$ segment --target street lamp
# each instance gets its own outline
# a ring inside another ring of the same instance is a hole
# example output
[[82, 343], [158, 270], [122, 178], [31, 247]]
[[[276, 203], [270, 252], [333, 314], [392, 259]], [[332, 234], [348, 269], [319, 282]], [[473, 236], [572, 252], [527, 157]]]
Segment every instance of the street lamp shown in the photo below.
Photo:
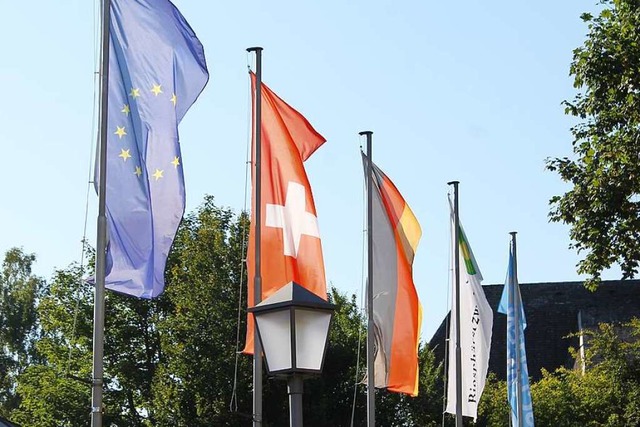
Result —
[[261, 342], [269, 375], [287, 378], [290, 408], [290, 426], [295, 427], [302, 427], [302, 405], [303, 377], [314, 374], [321, 374], [328, 341], [329, 327], [335, 306], [294, 282], [291, 282], [249, 310], [254, 314], [258, 336]]

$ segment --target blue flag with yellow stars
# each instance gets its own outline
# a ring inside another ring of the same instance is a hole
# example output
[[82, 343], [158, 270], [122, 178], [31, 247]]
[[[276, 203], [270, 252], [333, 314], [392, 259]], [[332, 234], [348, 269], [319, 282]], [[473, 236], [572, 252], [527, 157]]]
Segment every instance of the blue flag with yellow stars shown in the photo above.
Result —
[[164, 273], [167, 257], [185, 208], [185, 192], [182, 160], [177, 128], [180, 121], [206, 85], [208, 76], [203, 47], [186, 21], [173, 4], [167, 0], [111, 0], [110, 45], [109, 71], [106, 199], [108, 236], [106, 288], [142, 298], [154, 298], [164, 290]]

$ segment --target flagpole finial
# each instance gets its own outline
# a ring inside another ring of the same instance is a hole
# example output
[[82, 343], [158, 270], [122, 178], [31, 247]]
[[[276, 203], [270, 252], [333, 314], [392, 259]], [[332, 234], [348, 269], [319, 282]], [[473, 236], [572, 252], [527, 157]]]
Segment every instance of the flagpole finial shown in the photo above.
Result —
[[451, 181], [446, 184], [448, 185], [456, 185], [460, 183], [459, 181], [455, 180], [456, 181]]
[[363, 136], [366, 135], [371, 135], [374, 133], [371, 131], [363, 131], [359, 132], [359, 135]]
[[256, 46], [254, 47], [250, 47], [245, 50], [248, 52], [255, 52], [262, 51], [263, 49], [262, 47]]

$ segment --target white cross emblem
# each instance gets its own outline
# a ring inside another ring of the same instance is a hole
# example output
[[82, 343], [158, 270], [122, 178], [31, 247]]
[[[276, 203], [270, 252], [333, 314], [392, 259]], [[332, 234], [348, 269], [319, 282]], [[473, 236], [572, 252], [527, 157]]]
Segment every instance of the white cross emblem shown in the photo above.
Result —
[[306, 235], [319, 238], [319, 233], [317, 219], [312, 213], [307, 212], [305, 208], [306, 204], [305, 187], [299, 183], [289, 182], [288, 184], [285, 205], [266, 204], [266, 227], [283, 228], [284, 255], [296, 258], [298, 253], [301, 236]]

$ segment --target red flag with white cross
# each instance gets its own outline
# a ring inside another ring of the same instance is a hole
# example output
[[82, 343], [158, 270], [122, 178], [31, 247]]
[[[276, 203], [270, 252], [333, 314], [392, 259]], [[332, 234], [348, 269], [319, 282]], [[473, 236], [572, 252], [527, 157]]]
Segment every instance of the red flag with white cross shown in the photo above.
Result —
[[[263, 83], [261, 87], [261, 215], [261, 255], [262, 301], [289, 282], [294, 281], [322, 298], [327, 298], [323, 258], [316, 211], [310, 185], [302, 163], [326, 141], [309, 123], [304, 117], [275, 94]], [[255, 134], [253, 140], [253, 181], [252, 210], [247, 261], [248, 271], [248, 307], [254, 306], [255, 247]], [[254, 335], [252, 314], [248, 315], [246, 343], [244, 353], [253, 353]], [[254, 118], [255, 122], [256, 76], [251, 72]]]

